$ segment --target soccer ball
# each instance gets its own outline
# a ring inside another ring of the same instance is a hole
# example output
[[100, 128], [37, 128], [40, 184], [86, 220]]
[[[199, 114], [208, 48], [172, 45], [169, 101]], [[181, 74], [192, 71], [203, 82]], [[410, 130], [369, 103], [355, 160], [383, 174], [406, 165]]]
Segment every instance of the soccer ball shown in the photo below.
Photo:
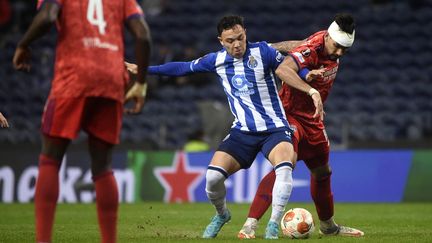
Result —
[[282, 218], [281, 222], [281, 226], [283, 234], [293, 239], [300, 239], [309, 238], [313, 232], [315, 227], [314, 228], [314, 223], [313, 218], [310, 212], [305, 209], [301, 208], [294, 208], [287, 211]]

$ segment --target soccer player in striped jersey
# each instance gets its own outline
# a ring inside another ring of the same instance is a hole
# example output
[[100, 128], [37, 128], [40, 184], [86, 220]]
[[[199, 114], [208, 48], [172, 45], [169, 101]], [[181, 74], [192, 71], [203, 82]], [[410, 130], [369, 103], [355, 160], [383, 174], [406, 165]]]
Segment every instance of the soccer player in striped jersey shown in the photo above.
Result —
[[[291, 143], [291, 132], [279, 97], [274, 74], [285, 57], [265, 42], [252, 43], [247, 42], [243, 19], [239, 16], [225, 16], [220, 21], [217, 27], [219, 41], [224, 48], [218, 52], [208, 54], [196, 60], [188, 62], [173, 62], [149, 67], [149, 74], [179, 76], [199, 72], [213, 72], [218, 75], [227, 97], [232, 112], [235, 118], [230, 132], [222, 142], [215, 153], [208, 167], [206, 178], [206, 193], [217, 212], [203, 233], [203, 238], [215, 238], [223, 225], [231, 219], [231, 214], [227, 208], [225, 199], [226, 191], [224, 183], [227, 177], [241, 169], [246, 169], [250, 167], [258, 152], [262, 152], [274, 167], [276, 177], [273, 189], [272, 214], [267, 226], [265, 238], [272, 239], [277, 239], [279, 229], [278, 225], [290, 196], [292, 185], [292, 173], [294, 154], [293, 147]], [[319, 93], [298, 77], [297, 79], [283, 80], [292, 86], [310, 95], [316, 107], [315, 116], [323, 117], [322, 105]]]
[[[329, 143], [323, 121], [314, 117], [314, 106], [305, 94], [284, 84], [279, 93], [289, 122], [294, 134], [292, 138], [295, 152], [299, 160], [303, 160], [311, 172], [311, 193], [320, 221], [320, 234], [359, 237], [365, 235], [362, 231], [352, 228], [336, 224], [333, 218], [334, 212], [333, 198], [330, 181], [331, 171], [329, 163]], [[289, 56], [280, 66], [283, 75], [288, 73], [294, 76], [300, 70], [300, 75], [313, 87], [319, 91], [324, 103], [327, 98], [336, 76], [340, 58], [353, 43], [355, 34], [353, 16], [346, 14], [337, 14], [333, 22], [327, 30], [320, 31], [312, 35], [301, 45], [291, 50], [289, 42], [281, 42], [272, 45], [282, 52], [289, 52]], [[258, 221], [264, 214], [271, 202], [272, 190], [275, 179], [274, 171], [272, 171], [262, 179], [249, 212], [248, 218], [237, 236], [241, 238], [255, 238], [255, 231]]]

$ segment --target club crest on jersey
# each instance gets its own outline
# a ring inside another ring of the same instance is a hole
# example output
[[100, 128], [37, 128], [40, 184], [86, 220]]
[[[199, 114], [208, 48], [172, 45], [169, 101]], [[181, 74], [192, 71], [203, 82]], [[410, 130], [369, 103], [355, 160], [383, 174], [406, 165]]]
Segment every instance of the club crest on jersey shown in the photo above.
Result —
[[235, 96], [240, 96], [251, 95], [255, 93], [254, 89], [253, 88], [253, 84], [249, 82], [246, 78], [244, 74], [241, 75], [237, 74], [231, 78], [231, 82], [234, 88], [237, 89], [234, 93]]
[[248, 57], [249, 59], [247, 63], [247, 66], [252, 69], [256, 68], [258, 65], [258, 63], [256, 59], [251, 55]]
[[305, 57], [311, 56], [310, 55], [311, 52], [309, 48], [306, 49], [301, 51], [301, 54]]

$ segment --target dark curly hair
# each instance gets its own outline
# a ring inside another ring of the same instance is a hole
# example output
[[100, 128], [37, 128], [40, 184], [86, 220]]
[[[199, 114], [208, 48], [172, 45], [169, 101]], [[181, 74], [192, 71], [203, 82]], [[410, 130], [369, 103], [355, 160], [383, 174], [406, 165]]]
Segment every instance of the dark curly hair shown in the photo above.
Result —
[[227, 15], [229, 16], [224, 16], [219, 22], [217, 26], [218, 36], [220, 36], [223, 31], [229, 29], [233, 28], [235, 25], [239, 25], [243, 27], [244, 29], [244, 21], [243, 17], [236, 15]]
[[353, 16], [351, 14], [343, 13], [338, 13], [335, 17], [335, 22], [338, 24], [342, 31], [351, 34], [353, 33], [355, 28], [355, 24]]

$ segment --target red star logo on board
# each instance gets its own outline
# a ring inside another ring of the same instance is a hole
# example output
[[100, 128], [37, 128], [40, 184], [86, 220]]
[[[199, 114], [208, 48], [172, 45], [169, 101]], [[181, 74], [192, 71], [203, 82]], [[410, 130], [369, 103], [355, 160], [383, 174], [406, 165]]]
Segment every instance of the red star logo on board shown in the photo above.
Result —
[[164, 202], [194, 202], [194, 195], [193, 193], [196, 187], [201, 181], [204, 175], [205, 169], [199, 168], [194, 168], [189, 166], [188, 160], [184, 152], [177, 152], [174, 158], [173, 163], [171, 167], [157, 167], [154, 169], [154, 173], [164, 188], [165, 189]]

